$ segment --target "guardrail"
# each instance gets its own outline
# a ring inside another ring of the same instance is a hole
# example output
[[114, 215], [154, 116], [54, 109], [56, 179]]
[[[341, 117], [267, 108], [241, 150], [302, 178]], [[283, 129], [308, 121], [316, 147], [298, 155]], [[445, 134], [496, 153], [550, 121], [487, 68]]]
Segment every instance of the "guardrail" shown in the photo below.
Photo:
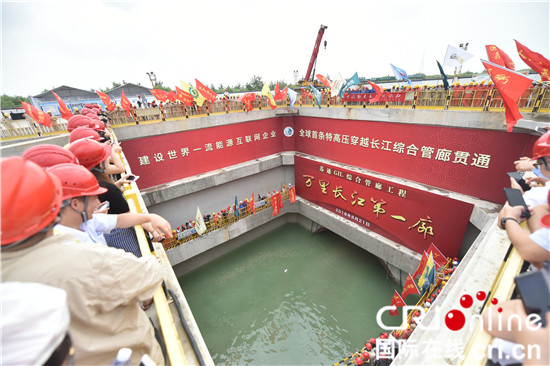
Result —
[[[332, 97], [325, 93], [322, 97], [322, 107], [371, 108], [397, 108], [451, 110], [504, 111], [501, 94], [492, 86], [477, 87], [456, 88], [447, 90], [409, 90], [387, 92], [382, 102], [369, 103], [373, 93], [346, 93], [344, 98]], [[1, 140], [7, 140], [28, 138], [67, 133], [66, 126], [66, 120], [53, 116], [51, 127], [39, 125], [30, 120], [14, 120], [4, 121], [0, 124]], [[197, 105], [190, 106], [170, 103], [164, 106], [167, 120], [232, 113], [240, 113], [245, 111], [243, 102], [233, 99], [228, 101], [218, 100], [212, 103], [206, 101], [201, 108]], [[550, 91], [545, 87], [529, 87], [517, 102], [521, 112], [550, 113]], [[132, 115], [128, 116], [126, 111], [119, 107], [112, 112], [108, 112], [113, 127], [135, 124], [136, 120], [140, 123], [159, 122], [162, 118], [160, 108], [145, 108], [135, 110], [136, 117]], [[299, 94], [294, 107], [317, 107], [315, 99]], [[253, 101], [253, 110], [270, 109], [266, 96], [257, 96], [257, 100]], [[288, 101], [276, 101], [278, 107], [290, 106]]]
[[[165, 342], [167, 355], [171, 365], [187, 365], [187, 359], [183, 347], [182, 339], [179, 336], [177, 327], [174, 319], [176, 318], [170, 309], [168, 297], [161, 286], [155, 293], [153, 299], [161, 331]], [[130, 212], [137, 213], [147, 213], [147, 210], [135, 181], [128, 184], [124, 184], [124, 196], [130, 208]], [[145, 233], [141, 225], [135, 226], [136, 234], [141, 252], [143, 256], [152, 255], [159, 257], [155, 252], [151, 252]], [[125, 165], [126, 173], [131, 174], [131, 169], [123, 153], [118, 153]], [[201, 365], [205, 364], [203, 356], [199, 350], [195, 350], [195, 356]], [[116, 141], [116, 136], [113, 132], [113, 140]], [[164, 261], [170, 265], [166, 257]], [[181, 322], [187, 322], [182, 317]], [[168, 282], [177, 283], [177, 280]], [[194, 336], [188, 334], [188, 338]], [[176, 276], [172, 271], [171, 275]], [[197, 342], [189, 341], [192, 344]], [[184, 324], [184, 328], [189, 327]]]
[[[216, 219], [212, 218], [207, 221], [205, 219], [205, 223], [207, 230], [201, 235], [204, 235], [210, 232], [223, 228], [232, 224], [253, 214], [252, 209], [249, 206], [238, 209], [238, 215], [235, 215], [234, 211], [229, 212], [225, 215], [222, 215]], [[163, 243], [164, 250], [168, 250], [191, 241], [201, 236], [193, 228], [188, 229], [175, 233], [175, 237], [171, 239], [167, 238]], [[269, 198], [255, 202], [255, 213], [272, 207], [271, 200]], [[290, 199], [289, 192], [290, 191], [286, 190], [281, 193], [282, 200], [285, 201]]]

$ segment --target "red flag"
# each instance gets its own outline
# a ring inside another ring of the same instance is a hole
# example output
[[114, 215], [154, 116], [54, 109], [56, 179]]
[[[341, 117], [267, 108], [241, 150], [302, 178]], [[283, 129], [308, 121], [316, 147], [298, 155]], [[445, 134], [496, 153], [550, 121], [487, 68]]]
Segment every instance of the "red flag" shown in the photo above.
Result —
[[49, 127], [51, 126], [51, 119], [50, 115], [40, 110], [29, 104], [22, 101], [20, 101], [27, 115], [39, 124]]
[[406, 299], [408, 295], [413, 294], [420, 294], [420, 292], [416, 284], [413, 279], [413, 278], [409, 273], [408, 276], [402, 292], [401, 297], [404, 299]]
[[190, 93], [186, 92], [180, 88], [176, 86], [176, 93], [177, 99], [184, 103], [184, 104], [188, 106], [192, 106], [193, 102], [193, 97]]
[[121, 99], [121, 107], [128, 112], [126, 116], [129, 117], [130, 115], [130, 109], [132, 105], [125, 95], [124, 90], [122, 90]]
[[398, 315], [398, 308], [406, 305], [406, 304], [398, 293], [395, 291], [391, 301], [390, 306], [396, 306], [396, 309], [394, 310], [390, 310], [389, 313], [392, 316]]
[[253, 110], [252, 101], [256, 100], [255, 94], [253, 93], [247, 93], [241, 97], [241, 101], [245, 104], [247, 111], [247, 112]]
[[277, 100], [284, 100], [287, 98], [288, 94], [288, 86], [286, 86], [281, 92], [278, 87], [278, 81], [275, 90], [275, 94], [274, 99]]
[[112, 111], [116, 108], [116, 106], [111, 100], [109, 96], [105, 93], [100, 92], [96, 90], [96, 92], [99, 96], [102, 101], [105, 105], [107, 110]]
[[367, 80], [368, 83], [372, 86], [376, 93], [376, 95], [374, 98], [370, 99], [369, 103], [371, 103], [378, 102], [384, 93], [381, 87], [378, 85]]
[[62, 99], [54, 92], [52, 90], [52, 92], [58, 103], [60, 108], [61, 117], [67, 120], [71, 117], [73, 116], [73, 115]]
[[541, 81], [550, 81], [550, 61], [540, 54], [532, 51], [515, 40], [518, 52], [523, 61], [541, 76]]
[[293, 186], [289, 188], [289, 192], [290, 202], [292, 203], [296, 202], [296, 193], [295, 186]]
[[154, 90], [149, 90], [157, 100], [164, 102], [165, 102], [169, 99], [168, 96], [168, 92], [165, 91], [160, 89], [152, 89]]
[[509, 56], [503, 51], [494, 45], [485, 45], [489, 61], [494, 63], [512, 70], [515, 70], [515, 65]]
[[280, 192], [278, 190], [277, 193], [274, 195], [278, 198], [277, 199], [279, 206], [279, 208], [283, 208], [284, 207], [283, 204], [282, 196]]
[[438, 265], [438, 267], [444, 266], [447, 262], [447, 258], [443, 255], [433, 243], [432, 242], [430, 246], [428, 249], [428, 255], [430, 252], [432, 253], [434, 262]]
[[279, 214], [280, 210], [279, 203], [277, 198], [276, 195], [272, 195], [271, 197], [271, 201], [273, 210], [273, 212], [272, 216], [275, 216]]
[[316, 77], [322, 82], [324, 86], [331, 88], [331, 84], [329, 80], [327, 78], [320, 74], [317, 74]]
[[251, 209], [254, 216], [255, 214], [255, 200], [254, 191], [252, 194], [252, 197], [250, 201]]
[[170, 90], [168, 93], [168, 98], [171, 102], [175, 102], [178, 99], [176, 93], [174, 91]]
[[312, 94], [305, 90], [306, 89], [300, 88], [302, 89], [302, 93], [306, 96], [313, 99], [314, 98]]
[[414, 274], [413, 273], [413, 278], [415, 278], [419, 275], [423, 273], [425, 267], [428, 259], [429, 258], [428, 254], [424, 251], [424, 252], [418, 267]]
[[199, 81], [195, 78], [196, 84], [196, 88], [204, 98], [205, 98], [211, 102], [215, 102], [217, 97], [217, 93], [205, 86]]
[[500, 93], [505, 107], [506, 122], [508, 132], [512, 131], [513, 127], [522, 116], [519, 112], [518, 101], [521, 96], [531, 84], [533, 80], [514, 71], [502, 67], [493, 63], [482, 60], [481, 61], [487, 70], [494, 84]]

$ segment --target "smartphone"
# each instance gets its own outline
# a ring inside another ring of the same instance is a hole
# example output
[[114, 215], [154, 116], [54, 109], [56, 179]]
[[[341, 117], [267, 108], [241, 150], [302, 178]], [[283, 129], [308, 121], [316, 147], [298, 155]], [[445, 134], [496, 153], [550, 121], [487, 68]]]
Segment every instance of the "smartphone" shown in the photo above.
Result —
[[139, 179], [139, 176], [133, 175], [129, 175], [131, 176], [126, 177], [126, 180], [133, 181], [135, 181]]
[[510, 206], [514, 207], [515, 206], [522, 206], [524, 207], [524, 211], [522, 212], [521, 217], [525, 218], [529, 218], [531, 216], [528, 208], [523, 198], [521, 191], [517, 189], [509, 188], [504, 188], [504, 192], [506, 196], [508, 202]]
[[524, 192], [525, 192], [531, 189], [531, 186], [528, 185], [523, 178], [522, 174], [520, 172], [514, 171], [516, 172], [508, 172], [507, 175], [515, 180], [520, 185]]
[[100, 211], [106, 208], [109, 208], [110, 207], [110, 203], [109, 201], [105, 201], [99, 205], [96, 210], [96, 211]]
[[546, 312], [550, 311], [550, 302], [548, 278], [550, 275], [547, 270], [544, 269], [539, 271], [526, 272], [515, 277], [515, 282], [527, 315], [535, 313], [540, 316], [541, 320], [536, 323], [541, 323], [542, 327], [546, 327]]

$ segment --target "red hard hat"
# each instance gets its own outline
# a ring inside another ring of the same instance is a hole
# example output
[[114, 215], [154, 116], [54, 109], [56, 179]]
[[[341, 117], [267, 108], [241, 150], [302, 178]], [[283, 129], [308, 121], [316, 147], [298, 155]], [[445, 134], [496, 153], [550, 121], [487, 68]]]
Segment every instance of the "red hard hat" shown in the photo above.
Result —
[[1, 198], [1, 242], [2, 246], [27, 238], [37, 233], [48, 225], [57, 217], [62, 201], [62, 188], [59, 179], [33, 162], [21, 157], [10, 157], [0, 160]]
[[59, 164], [64, 163], [68, 163], [79, 164], [78, 160], [73, 153], [57, 145], [45, 144], [40, 145], [34, 146], [26, 150], [22, 155], [22, 157], [28, 160], [32, 161], [37, 164], [44, 168], [50, 167]]
[[96, 141], [89, 139], [82, 139], [76, 141], [69, 146], [68, 150], [74, 154], [77, 158], [80, 164], [89, 170], [100, 163], [106, 160], [110, 156], [111, 152], [111, 146], [106, 144], [100, 143]]
[[542, 157], [550, 156], [550, 132], [547, 132], [536, 141], [534, 145], [533, 151], [533, 155], [532, 159], [535, 160]]
[[89, 125], [93, 124], [93, 121], [89, 118], [85, 116], [81, 115], [75, 115], [71, 117], [70, 117], [68, 121], [67, 122], [67, 129], [70, 133], [71, 132], [76, 128], [80, 126], [92, 127]]
[[85, 116], [91, 119], [98, 120], [99, 120], [99, 118], [96, 113], [89, 113]]
[[64, 200], [76, 197], [87, 196], [93, 196], [105, 193], [107, 189], [99, 186], [97, 179], [91, 172], [81, 165], [69, 164], [59, 164], [48, 169], [49, 172], [57, 176], [61, 182], [63, 191], [63, 200]]
[[69, 138], [69, 142], [72, 143], [80, 139], [88, 138], [99, 142], [101, 138], [100, 137], [98, 133], [98, 132], [93, 129], [88, 127], [80, 126], [72, 131], [70, 134]]
[[81, 112], [82, 115], [85, 115], [93, 113], [92, 109], [90, 108], [92, 107], [86, 107], [82, 109]]
[[99, 106], [95, 107], [95, 105], [93, 109], [92, 107], [92, 111], [96, 114], [97, 114], [101, 113], [101, 109], [100, 111]]
[[90, 103], [86, 103], [84, 107], [87, 108], [93, 108], [93, 105]]
[[100, 108], [100, 105], [98, 104], [94, 104], [93, 103], [92, 108]]

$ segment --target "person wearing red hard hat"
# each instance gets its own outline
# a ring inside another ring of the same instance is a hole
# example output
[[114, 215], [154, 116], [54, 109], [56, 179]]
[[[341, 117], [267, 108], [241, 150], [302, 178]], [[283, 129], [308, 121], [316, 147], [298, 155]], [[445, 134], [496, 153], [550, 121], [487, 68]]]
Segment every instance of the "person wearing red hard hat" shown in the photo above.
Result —
[[[116, 153], [120, 148], [118, 145], [113, 148], [109, 145], [105, 144], [89, 139], [80, 139], [71, 143], [68, 149], [71, 152], [78, 158], [80, 165], [82, 165], [89, 170], [96, 170], [110, 174], [118, 174], [125, 171], [124, 165]], [[115, 164], [111, 164], [112, 161]]]
[[76, 244], [73, 235], [53, 235], [53, 226], [57, 223], [63, 200], [62, 184], [56, 176], [32, 162], [21, 157], [0, 158], [0, 201], [2, 213], [0, 217], [2, 232], [0, 240], [1, 260], [0, 268], [3, 282], [35, 282], [64, 289], [67, 294], [67, 303], [71, 316], [69, 327], [75, 350], [76, 364], [109, 365], [121, 347], [130, 347], [136, 356], [130, 362], [137, 365], [142, 354], [148, 354], [156, 364], [165, 364], [161, 349], [155, 338], [154, 330], [146, 314], [142, 311], [140, 302], [150, 299], [162, 283], [162, 272], [157, 259], [151, 255], [139, 258], [119, 250], [96, 244]]
[[[107, 189], [99, 186], [98, 182], [94, 175], [83, 166], [74, 164], [59, 164], [49, 168], [48, 172], [54, 174], [60, 179], [63, 189], [63, 205], [61, 209], [61, 221], [54, 229], [54, 233], [69, 233], [77, 237], [79, 242], [86, 242], [99, 243], [107, 245], [103, 233], [109, 233], [116, 228], [128, 228], [142, 224], [149, 223], [153, 231], [164, 231], [169, 237], [171, 232], [170, 224], [163, 218], [155, 214], [129, 213], [114, 215], [95, 212], [100, 204], [99, 195], [105, 193]], [[141, 256], [138, 247], [138, 252], [131, 251], [137, 256]]]
[[97, 131], [88, 127], [80, 126], [72, 131], [70, 134], [69, 139], [69, 143], [72, 143], [78, 140], [82, 139], [87, 138], [100, 142], [101, 138]]
[[68, 163], [79, 164], [79, 162], [75, 155], [71, 152], [61, 147], [56, 145], [46, 144], [41, 144], [32, 147], [26, 150], [22, 155], [23, 158], [30, 160], [42, 167], [45, 168], [59, 164], [64, 163]]

